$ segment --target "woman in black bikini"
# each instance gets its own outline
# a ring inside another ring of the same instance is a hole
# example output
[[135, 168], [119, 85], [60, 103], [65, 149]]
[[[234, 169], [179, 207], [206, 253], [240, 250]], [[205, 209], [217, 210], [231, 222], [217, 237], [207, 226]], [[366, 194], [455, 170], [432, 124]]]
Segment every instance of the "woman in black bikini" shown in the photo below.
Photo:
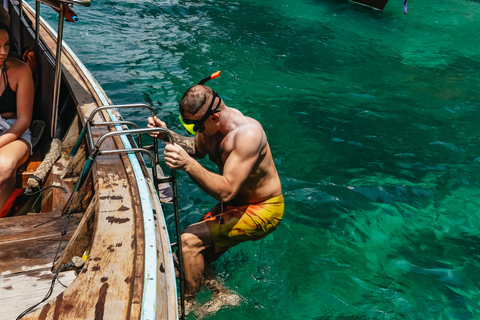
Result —
[[30, 135], [29, 129], [33, 111], [34, 87], [31, 69], [23, 62], [19, 60], [8, 56], [10, 48], [10, 43], [9, 30], [7, 26], [0, 24], [0, 208], [1, 210], [15, 188], [16, 169], [26, 161], [31, 152]]

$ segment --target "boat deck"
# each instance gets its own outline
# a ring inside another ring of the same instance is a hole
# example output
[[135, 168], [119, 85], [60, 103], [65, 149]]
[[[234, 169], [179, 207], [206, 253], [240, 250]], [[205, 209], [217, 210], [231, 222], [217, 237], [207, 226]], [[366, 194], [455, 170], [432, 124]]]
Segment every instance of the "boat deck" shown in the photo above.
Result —
[[[10, 320], [15, 318], [26, 309], [40, 302], [46, 295], [50, 288], [53, 277], [51, 270], [53, 262], [58, 250], [61, 252], [75, 230], [74, 221], [70, 221], [71, 225], [61, 244], [61, 235], [66, 219], [60, 218], [61, 212], [53, 212], [40, 214], [0, 219], [0, 310], [1, 308], [0, 319]], [[74, 270], [60, 273], [58, 279], [67, 287], [75, 278]], [[63, 286], [57, 282], [49, 299], [36, 308], [41, 307], [64, 290]]]

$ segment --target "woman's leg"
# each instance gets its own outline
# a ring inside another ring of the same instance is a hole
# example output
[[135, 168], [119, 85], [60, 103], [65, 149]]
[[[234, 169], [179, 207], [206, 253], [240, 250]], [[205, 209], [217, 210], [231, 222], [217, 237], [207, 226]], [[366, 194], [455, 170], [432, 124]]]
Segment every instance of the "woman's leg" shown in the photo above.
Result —
[[15, 188], [16, 172], [17, 168], [27, 160], [30, 153], [30, 146], [22, 140], [16, 140], [1, 148], [0, 149], [0, 208], [1, 210]]

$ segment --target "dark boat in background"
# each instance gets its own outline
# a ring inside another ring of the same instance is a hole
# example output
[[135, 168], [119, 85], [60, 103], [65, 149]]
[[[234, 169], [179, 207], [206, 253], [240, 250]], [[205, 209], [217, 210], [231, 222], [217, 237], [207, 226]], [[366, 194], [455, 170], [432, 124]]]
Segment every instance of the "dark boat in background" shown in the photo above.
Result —
[[353, 2], [367, 6], [372, 7], [379, 10], [383, 10], [388, 1], [389, 0], [350, 0]]

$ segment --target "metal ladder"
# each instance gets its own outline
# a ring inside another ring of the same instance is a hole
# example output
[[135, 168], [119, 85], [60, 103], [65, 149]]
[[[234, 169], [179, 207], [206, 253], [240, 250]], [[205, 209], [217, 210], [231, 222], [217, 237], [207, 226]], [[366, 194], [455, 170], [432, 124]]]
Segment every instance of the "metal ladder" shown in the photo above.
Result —
[[[175, 225], [177, 238], [177, 242], [171, 245], [177, 248], [176, 253], [178, 258], [179, 266], [180, 299], [181, 301], [180, 319], [184, 319], [185, 315], [185, 278], [183, 266], [183, 259], [181, 239], [180, 219], [178, 209], [177, 185], [176, 180], [176, 171], [171, 168], [171, 175], [158, 179], [157, 165], [159, 165], [158, 146], [157, 138], [153, 140], [153, 145], [144, 147], [141, 136], [143, 134], [155, 132], [164, 132], [168, 135], [170, 143], [174, 143], [173, 137], [169, 131], [163, 128], [139, 128], [134, 122], [121, 120], [103, 122], [94, 122], [93, 119], [96, 114], [104, 110], [147, 108], [154, 118], [155, 112], [153, 108], [144, 104], [129, 104], [127, 105], [109, 105], [96, 108], [92, 111], [80, 133], [78, 138], [71, 152], [70, 157], [75, 155], [82, 142], [85, 137], [90, 151], [89, 155], [82, 171], [74, 187], [73, 192], [77, 192], [84, 182], [95, 161], [97, 156], [102, 155], [137, 153], [141, 153], [148, 156], [152, 165], [153, 181], [158, 196], [160, 197], [158, 187], [160, 183], [171, 183], [173, 193], [172, 202], [174, 209]], [[101, 144], [109, 138], [123, 135], [131, 136], [134, 142], [138, 145], [136, 148], [109, 150], [100, 151]], [[131, 126], [135, 129], [123, 129], [109, 132], [103, 135], [94, 142], [92, 134], [92, 126], [110, 126], [112, 125], [119, 126]], [[137, 142], [132, 136], [138, 136]]]

